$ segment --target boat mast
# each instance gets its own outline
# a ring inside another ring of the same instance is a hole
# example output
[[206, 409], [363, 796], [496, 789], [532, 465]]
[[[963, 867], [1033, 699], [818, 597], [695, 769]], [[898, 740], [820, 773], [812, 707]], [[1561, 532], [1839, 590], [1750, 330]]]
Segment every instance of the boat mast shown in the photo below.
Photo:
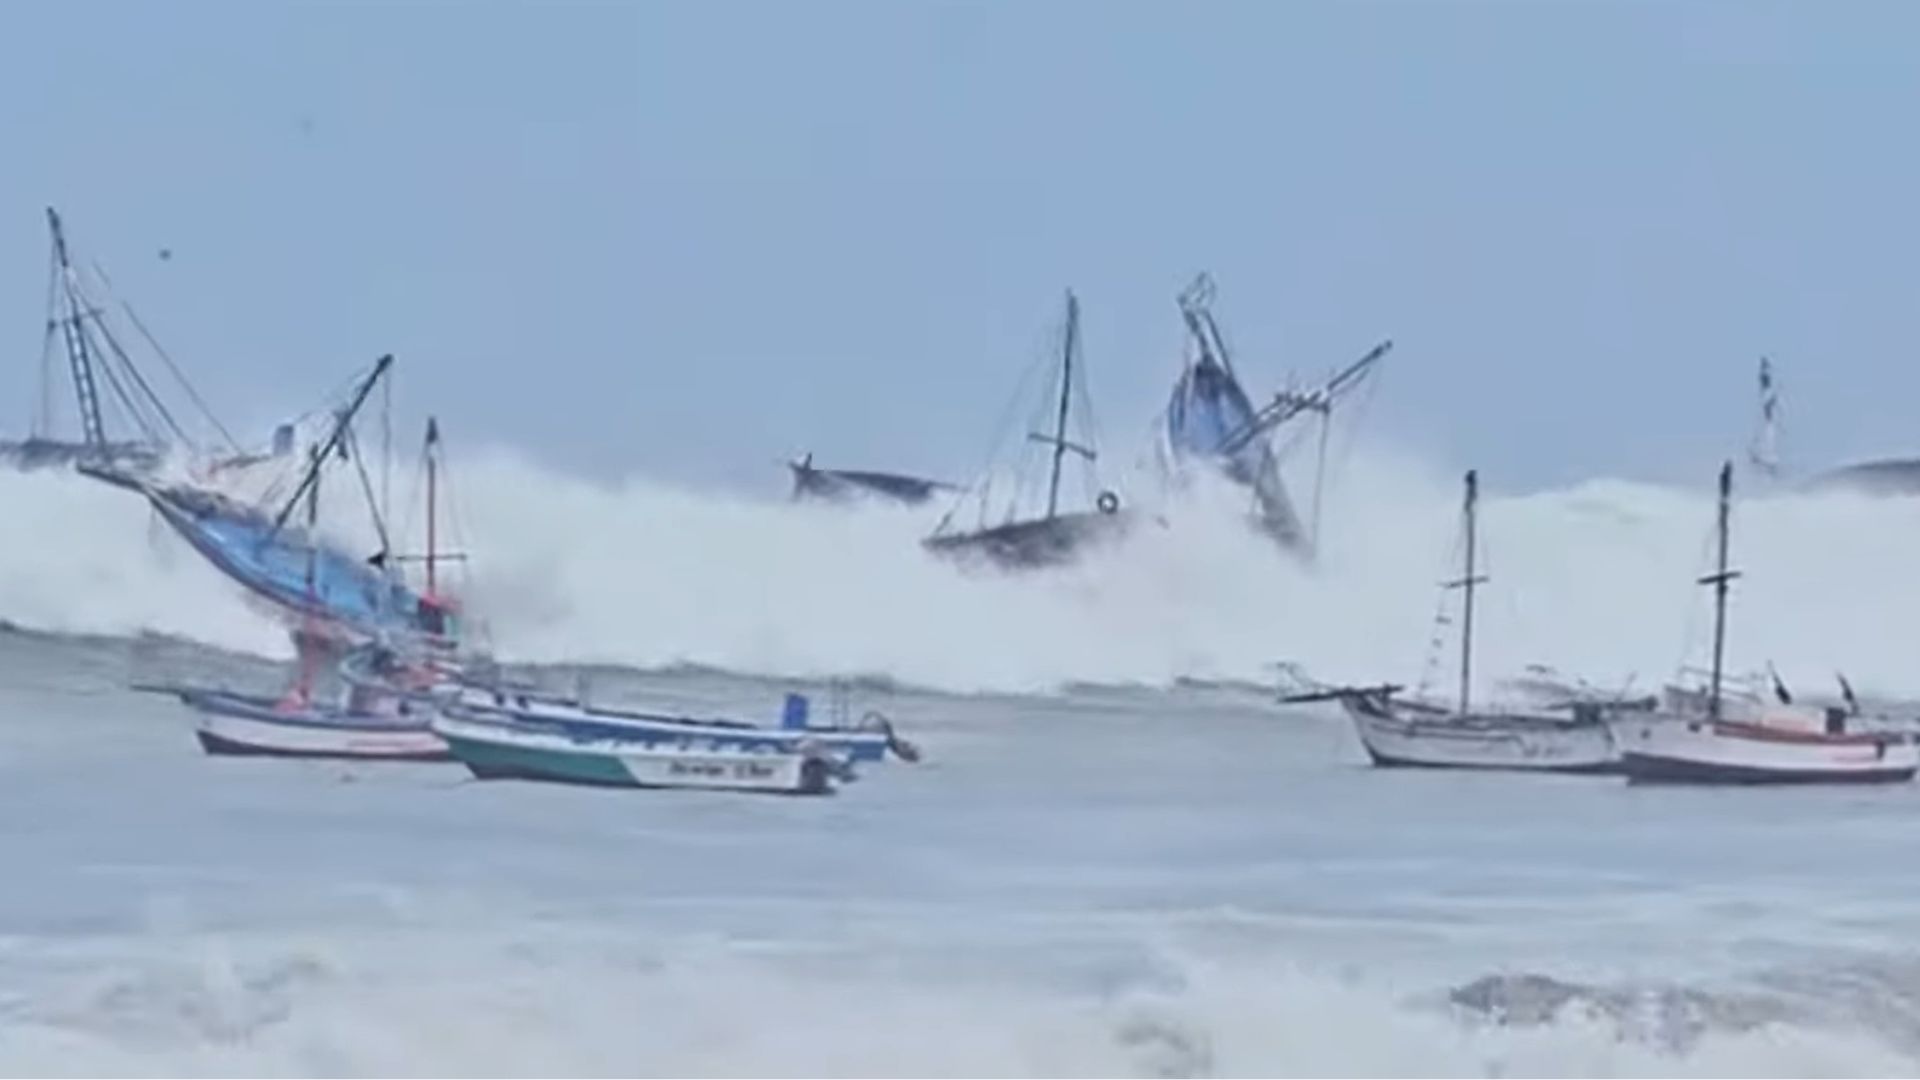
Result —
[[1729, 569], [1729, 529], [1732, 465], [1730, 461], [1724, 463], [1719, 476], [1719, 493], [1717, 519], [1718, 551], [1716, 573], [1699, 578], [1699, 583], [1713, 585], [1715, 589], [1715, 622], [1709, 703], [1709, 719], [1715, 721], [1721, 719], [1724, 644], [1725, 640], [1726, 606], [1730, 582], [1740, 576], [1739, 572]]
[[427, 545], [425, 568], [426, 598], [432, 600], [437, 598], [436, 579], [437, 551], [437, 460], [439, 437], [436, 418], [429, 417], [426, 436]]
[[1488, 580], [1484, 575], [1477, 575], [1477, 502], [1478, 498], [1477, 471], [1471, 469], [1465, 474], [1463, 512], [1465, 536], [1463, 577], [1448, 583], [1448, 587], [1463, 589], [1463, 609], [1458, 712], [1463, 715], [1470, 709], [1473, 619], [1476, 586]]
[[104, 428], [98, 399], [93, 360], [88, 339], [81, 322], [85, 314], [85, 307], [74, 286], [74, 278], [61, 219], [51, 206], [46, 211], [53, 244], [64, 308], [58, 319], [69, 358], [84, 441], [89, 447], [100, 448], [105, 444]]
[[1058, 497], [1063, 458], [1068, 448], [1066, 431], [1070, 407], [1074, 356], [1077, 348], [1078, 328], [1078, 307], [1076, 295], [1069, 289], [1066, 300], [1067, 312], [1063, 351], [1061, 389], [1054, 434], [1048, 499], [1047, 518], [1052, 519], [1057, 515]]

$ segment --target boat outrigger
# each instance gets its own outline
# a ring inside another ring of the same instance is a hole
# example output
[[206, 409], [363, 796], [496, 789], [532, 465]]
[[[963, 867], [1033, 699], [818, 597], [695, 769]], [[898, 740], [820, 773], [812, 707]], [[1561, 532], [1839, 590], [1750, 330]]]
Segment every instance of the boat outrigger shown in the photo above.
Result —
[[[1719, 474], [1716, 569], [1698, 582], [1713, 587], [1715, 611], [1712, 663], [1705, 695], [1670, 686], [1661, 709], [1651, 713], [1620, 716], [1614, 723], [1623, 769], [1631, 782], [1723, 784], [1880, 783], [1910, 781], [1920, 769], [1920, 750], [1910, 732], [1858, 727], [1858, 708], [1795, 709], [1781, 686], [1782, 709], [1754, 706], [1742, 718], [1729, 717], [1723, 682], [1729, 584], [1741, 574], [1729, 567], [1732, 464], [1727, 462]], [[1842, 681], [1850, 703], [1854, 695]]]
[[[1079, 304], [1072, 291], [1067, 292], [1064, 330], [1059, 354], [1057, 395], [1049, 395], [1053, 421], [1051, 433], [1031, 432], [1023, 442], [1045, 447], [1048, 461], [1044, 512], [1022, 518], [1017, 493], [998, 522], [988, 518], [991, 477], [985, 477], [947, 513], [923, 544], [934, 553], [964, 561], [982, 561], [1002, 569], [1021, 570], [1058, 566], [1074, 561], [1092, 547], [1121, 539], [1134, 523], [1134, 513], [1122, 507], [1118, 493], [1100, 487], [1091, 473], [1098, 456], [1082, 408], [1082, 433], [1069, 432], [1076, 393], [1084, 400], [1086, 392], [1080, 363]], [[1091, 509], [1075, 511], [1061, 509], [1063, 464], [1068, 453], [1080, 458], [1088, 467], [1089, 488], [1097, 489]], [[969, 501], [977, 502], [979, 518], [972, 528], [957, 527], [955, 517]]]
[[[1305, 391], [1285, 390], [1257, 409], [1239, 380], [1225, 339], [1210, 309], [1216, 289], [1210, 276], [1202, 273], [1177, 299], [1192, 345], [1163, 417], [1160, 445], [1163, 469], [1176, 488], [1185, 482], [1187, 468], [1200, 464], [1251, 493], [1251, 520], [1258, 530], [1289, 550], [1307, 554], [1317, 545], [1331, 416], [1335, 403], [1361, 385], [1393, 346], [1385, 340], [1317, 388]], [[1286, 425], [1302, 415], [1320, 418], [1311, 517], [1303, 524], [1280, 474], [1281, 456], [1273, 437]]]
[[1285, 704], [1336, 699], [1349, 714], [1372, 763], [1383, 767], [1406, 766], [1592, 773], [1611, 771], [1617, 756], [1606, 718], [1609, 704], [1591, 699], [1571, 699], [1552, 709], [1540, 707], [1490, 709], [1476, 708], [1472, 700], [1475, 589], [1488, 581], [1477, 566], [1477, 473], [1466, 473], [1463, 509], [1464, 563], [1462, 575], [1443, 587], [1462, 592], [1458, 698], [1452, 705], [1399, 696], [1403, 688], [1392, 684], [1371, 687], [1325, 688], [1282, 696]]

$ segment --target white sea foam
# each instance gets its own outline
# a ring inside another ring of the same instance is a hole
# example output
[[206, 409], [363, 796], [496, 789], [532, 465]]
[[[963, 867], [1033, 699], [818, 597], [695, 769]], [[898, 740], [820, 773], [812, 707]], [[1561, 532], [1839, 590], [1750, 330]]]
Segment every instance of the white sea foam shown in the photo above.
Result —
[[[1435, 469], [1380, 455], [1354, 462], [1330, 503], [1320, 559], [1305, 567], [1242, 527], [1233, 495], [1214, 491], [1164, 510], [1123, 545], [1061, 572], [1015, 577], [960, 572], [919, 547], [938, 510], [849, 509], [675, 488], [638, 478], [610, 486], [541, 469], [510, 453], [480, 453], [458, 463], [459, 545], [473, 557], [469, 604], [492, 625], [501, 654], [537, 660], [582, 659], [645, 666], [691, 663], [777, 675], [878, 674], [949, 690], [1045, 689], [1072, 682], [1163, 684], [1181, 677], [1267, 679], [1272, 661], [1297, 660], [1320, 678], [1413, 681], [1425, 671], [1440, 580], [1448, 575], [1458, 526], [1456, 479]], [[1705, 567], [1712, 511], [1704, 477], [1699, 491], [1611, 481], [1484, 502], [1482, 545], [1493, 580], [1482, 592], [1478, 626], [1482, 672], [1507, 675], [1525, 663], [1548, 662], [1601, 684], [1650, 686], [1705, 653], [1706, 597], [1691, 581]], [[1908, 538], [1920, 534], [1920, 501], [1830, 495], [1744, 499], [1735, 519], [1734, 560], [1748, 575], [1736, 585], [1730, 659], [1736, 669], [1776, 663], [1792, 683], [1827, 692], [1838, 669], [1867, 691], [1920, 693], [1920, 676], [1906, 646], [1920, 588], [1909, 569]], [[280, 636], [129, 495], [57, 473], [0, 473], [0, 618], [39, 628], [114, 633], [151, 629], [241, 648], [281, 651]], [[346, 494], [335, 525], [372, 550]]]

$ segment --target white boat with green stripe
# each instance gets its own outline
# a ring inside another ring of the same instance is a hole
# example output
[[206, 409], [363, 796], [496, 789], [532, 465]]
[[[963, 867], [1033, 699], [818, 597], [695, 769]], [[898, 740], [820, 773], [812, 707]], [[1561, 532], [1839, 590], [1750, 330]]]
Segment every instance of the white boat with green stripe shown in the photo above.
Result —
[[826, 794], [849, 773], [849, 765], [822, 746], [804, 745], [790, 749], [748, 748], [708, 739], [664, 739], [596, 737], [443, 715], [431, 725], [453, 754], [478, 779], [518, 779], [601, 786], [652, 788], [685, 788], [790, 794]]

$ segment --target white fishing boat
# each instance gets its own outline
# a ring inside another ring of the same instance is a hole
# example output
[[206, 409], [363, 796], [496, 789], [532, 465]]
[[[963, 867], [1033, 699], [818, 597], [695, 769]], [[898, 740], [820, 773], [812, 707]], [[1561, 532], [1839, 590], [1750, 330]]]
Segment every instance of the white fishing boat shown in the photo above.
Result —
[[788, 794], [830, 794], [836, 780], [848, 776], [848, 764], [812, 743], [791, 749], [755, 748], [696, 737], [677, 740], [583, 736], [522, 725], [443, 716], [434, 721], [433, 730], [477, 779], [523, 779], [583, 785], [652, 788], [688, 788]]
[[1478, 475], [1470, 470], [1464, 479], [1464, 574], [1444, 587], [1463, 590], [1458, 701], [1452, 705], [1401, 697], [1399, 686], [1323, 689], [1284, 697], [1285, 702], [1337, 699], [1351, 718], [1373, 765], [1385, 767], [1420, 767], [1573, 772], [1611, 772], [1617, 760], [1612, 734], [1605, 719], [1609, 706], [1599, 700], [1570, 700], [1548, 709], [1538, 703], [1520, 708], [1476, 708], [1471, 700], [1474, 599], [1476, 587], [1486, 581], [1476, 565]]
[[393, 711], [364, 708], [337, 708], [319, 704], [283, 701], [220, 690], [184, 688], [177, 692], [181, 701], [199, 713], [195, 734], [205, 752], [219, 756], [291, 757], [372, 760], [446, 761], [450, 756], [447, 745], [429, 726], [430, 714], [409, 711], [404, 701]]
[[1614, 724], [1623, 770], [1631, 782], [1722, 784], [1875, 783], [1910, 781], [1920, 768], [1920, 750], [1909, 733], [1893, 730], [1861, 730], [1857, 707], [1816, 710], [1792, 706], [1782, 686], [1780, 709], [1753, 702], [1737, 716], [1730, 716], [1723, 683], [1728, 585], [1740, 574], [1728, 568], [1732, 466], [1724, 463], [1719, 479], [1717, 568], [1699, 582], [1714, 587], [1715, 615], [1712, 663], [1706, 695], [1671, 687], [1661, 707], [1653, 713], [1616, 717]]

